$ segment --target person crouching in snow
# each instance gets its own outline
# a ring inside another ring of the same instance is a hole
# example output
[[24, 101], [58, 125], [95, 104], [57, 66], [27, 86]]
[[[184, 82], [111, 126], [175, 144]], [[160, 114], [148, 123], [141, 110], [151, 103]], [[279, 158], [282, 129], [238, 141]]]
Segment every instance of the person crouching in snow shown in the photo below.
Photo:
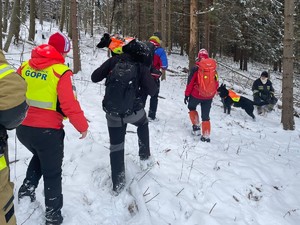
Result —
[[208, 53], [206, 49], [200, 49], [198, 53], [198, 59], [195, 66], [191, 70], [188, 79], [186, 88], [185, 93], [184, 103], [188, 105], [190, 119], [192, 123], [192, 133], [198, 136], [201, 134], [200, 129], [200, 124], [198, 112], [196, 111], [196, 107], [200, 104], [201, 108], [202, 130], [202, 134], [200, 140], [204, 142], [210, 142], [210, 134], [211, 130], [210, 117], [209, 118], [212, 100], [216, 93], [219, 85], [217, 72], [216, 69], [216, 60], [209, 58]]

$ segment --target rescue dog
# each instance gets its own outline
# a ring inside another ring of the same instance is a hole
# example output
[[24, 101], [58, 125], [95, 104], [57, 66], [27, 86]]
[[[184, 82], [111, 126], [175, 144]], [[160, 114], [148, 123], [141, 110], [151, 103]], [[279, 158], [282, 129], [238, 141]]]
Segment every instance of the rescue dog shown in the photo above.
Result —
[[230, 114], [231, 110], [231, 106], [238, 107], [239, 107], [245, 110], [248, 115], [255, 119], [255, 117], [253, 113], [254, 109], [254, 102], [247, 98], [242, 96], [237, 95], [236, 93], [231, 90], [229, 90], [227, 89], [225, 84], [221, 84], [221, 85], [217, 90], [218, 93], [221, 98], [221, 100], [223, 104], [224, 109], [224, 113]]

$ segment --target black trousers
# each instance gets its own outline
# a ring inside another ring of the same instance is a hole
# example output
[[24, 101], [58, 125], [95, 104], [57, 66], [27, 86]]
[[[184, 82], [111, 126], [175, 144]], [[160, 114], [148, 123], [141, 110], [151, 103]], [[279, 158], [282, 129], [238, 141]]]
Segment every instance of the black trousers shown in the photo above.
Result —
[[[157, 84], [158, 90], [157, 94], [154, 94], [156, 95], [150, 97], [149, 110], [148, 117], [152, 118], [150, 119], [154, 119], [156, 118], [156, 114], [158, 105], [158, 98], [160, 87], [160, 81], [159, 79], [155, 79], [155, 81]], [[145, 106], [147, 99], [148, 95], [143, 93], [141, 97], [143, 103]]]
[[29, 164], [23, 184], [27, 184], [36, 188], [42, 175], [43, 176], [44, 184], [44, 190], [46, 210], [46, 219], [50, 219], [60, 217], [61, 213], [60, 211], [63, 205], [62, 186], [61, 179], [62, 181], [62, 167], [65, 133], [63, 129], [38, 128], [20, 125], [16, 130], [16, 133], [19, 140], [33, 155], [33, 156]]
[[196, 108], [200, 103], [201, 111], [201, 120], [204, 121], [209, 121], [210, 119], [209, 114], [210, 116], [210, 112], [212, 101], [212, 99], [207, 100], [203, 100], [195, 98], [192, 96], [191, 96], [188, 103], [188, 108], [191, 112], [192, 111], [196, 110]]
[[149, 135], [148, 121], [144, 108], [135, 113], [122, 119], [118, 117], [114, 117], [106, 114], [108, 128], [110, 141], [110, 157], [111, 169], [112, 175], [113, 189], [117, 189], [120, 184], [125, 182], [125, 173], [124, 150], [124, 146], [126, 130], [128, 123], [135, 125], [137, 127], [137, 131], [139, 148], [139, 156], [142, 158], [150, 156]]

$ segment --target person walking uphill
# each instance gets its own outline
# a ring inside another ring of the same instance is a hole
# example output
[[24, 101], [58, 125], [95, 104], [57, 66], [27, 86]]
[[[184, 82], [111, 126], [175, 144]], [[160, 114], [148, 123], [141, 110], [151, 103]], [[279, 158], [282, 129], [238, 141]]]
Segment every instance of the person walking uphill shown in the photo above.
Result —
[[26, 81], [28, 85], [26, 96], [30, 106], [27, 116], [21, 125], [17, 129], [17, 136], [19, 140], [33, 155], [28, 167], [25, 179], [18, 193], [19, 201], [25, 197], [30, 197], [31, 202], [35, 201], [35, 191], [42, 175], [44, 182], [44, 191], [46, 211], [45, 210], [46, 225], [58, 225], [62, 223], [63, 219], [61, 212], [63, 201], [61, 177], [62, 173], [62, 165], [64, 149], [64, 139], [65, 135], [62, 122], [65, 116], [78, 131], [81, 135], [80, 139], [86, 138], [88, 128], [88, 124], [79, 103], [74, 95], [74, 91], [71, 79], [73, 75], [72, 71], [64, 64], [66, 55], [70, 50], [70, 42], [67, 36], [58, 32], [50, 36], [48, 44], [43, 44], [33, 49], [31, 55], [31, 59], [23, 63], [17, 71]]
[[16, 218], [14, 213], [13, 192], [13, 183], [9, 181], [9, 170], [8, 149], [8, 145], [7, 140], [8, 138], [7, 131], [16, 128], [23, 120], [25, 118], [28, 107], [26, 100], [26, 92], [27, 86], [25, 80], [18, 75], [12, 67], [8, 64], [1, 49], [0, 52], [0, 120], [0, 225], [16, 225]]
[[210, 118], [209, 116], [213, 97], [214, 97], [217, 91], [218, 85], [219, 87], [218, 76], [216, 70], [216, 63], [214, 59], [209, 58], [207, 50], [201, 48], [198, 53], [198, 60], [195, 66], [191, 70], [189, 75], [185, 93], [184, 103], [188, 104], [189, 114], [190, 119], [192, 123], [192, 133], [195, 135], [200, 135], [200, 124], [198, 112], [196, 110], [197, 105], [200, 104], [201, 108], [202, 130], [202, 134], [200, 140], [204, 142], [210, 142], [210, 135], [211, 129]]
[[[158, 88], [158, 91], [156, 95], [152, 96], [151, 96], [150, 100], [148, 116], [150, 120], [156, 120], [156, 115], [158, 104], [158, 97], [160, 86], [160, 78], [162, 74], [161, 70], [166, 71], [168, 67], [168, 63], [167, 56], [165, 51], [161, 46], [161, 36], [159, 32], [156, 32], [154, 35], [149, 38], [149, 42], [153, 45], [154, 45], [154, 53], [153, 60], [151, 68], [151, 74], [153, 78], [157, 84]], [[143, 103], [146, 104], [147, 97], [147, 93], [142, 96]]]
[[121, 192], [125, 185], [124, 143], [127, 125], [129, 123], [137, 126], [137, 130], [139, 149], [139, 155], [141, 162], [141, 166], [147, 166], [147, 163], [151, 163], [150, 159], [149, 132], [148, 121], [140, 95], [140, 89], [143, 88], [151, 97], [157, 93], [157, 87], [154, 81], [151, 77], [149, 68], [139, 60], [143, 60], [143, 55], [149, 51], [143, 44], [135, 40], [132, 40], [121, 48], [124, 53], [110, 58], [92, 73], [91, 78], [92, 82], [98, 82], [106, 78], [106, 86], [104, 99], [102, 100], [103, 109], [106, 113], [107, 123], [110, 141], [110, 155], [111, 173], [114, 193], [117, 194]]

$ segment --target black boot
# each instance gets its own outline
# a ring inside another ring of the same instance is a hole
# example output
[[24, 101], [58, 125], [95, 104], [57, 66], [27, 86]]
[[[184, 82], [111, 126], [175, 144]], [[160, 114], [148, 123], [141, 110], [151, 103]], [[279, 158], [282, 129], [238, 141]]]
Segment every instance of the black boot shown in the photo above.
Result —
[[61, 225], [63, 221], [63, 218], [61, 214], [61, 209], [63, 205], [63, 196], [61, 195], [56, 197], [48, 199], [45, 198], [46, 211], [45, 215], [46, 219], [46, 225]]
[[118, 194], [124, 189], [125, 185], [125, 175], [124, 156], [124, 150], [118, 150], [120, 151], [112, 152], [110, 153], [111, 171], [112, 180], [113, 186], [113, 191], [117, 194]]
[[24, 180], [24, 181], [20, 188], [19, 187], [18, 195], [18, 199], [19, 201], [25, 197], [29, 197], [32, 203], [33, 202], [36, 200], [36, 196], [35, 191], [36, 187], [35, 186], [30, 184], [28, 181]]

